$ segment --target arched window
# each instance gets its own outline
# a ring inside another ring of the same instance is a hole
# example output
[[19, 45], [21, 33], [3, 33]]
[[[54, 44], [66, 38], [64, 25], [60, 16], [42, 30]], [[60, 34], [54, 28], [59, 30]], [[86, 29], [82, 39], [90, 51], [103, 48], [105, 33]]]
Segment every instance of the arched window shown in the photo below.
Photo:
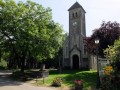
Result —
[[73, 19], [74, 17], [74, 12], [72, 15]]
[[76, 11], [76, 18], [78, 16]]

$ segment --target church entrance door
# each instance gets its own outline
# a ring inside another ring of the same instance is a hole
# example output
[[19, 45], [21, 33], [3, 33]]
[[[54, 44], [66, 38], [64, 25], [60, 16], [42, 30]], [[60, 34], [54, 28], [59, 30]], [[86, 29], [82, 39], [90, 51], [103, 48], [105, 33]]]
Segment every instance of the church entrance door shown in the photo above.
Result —
[[79, 69], [79, 59], [78, 55], [73, 55], [72, 60], [73, 58], [73, 69]]

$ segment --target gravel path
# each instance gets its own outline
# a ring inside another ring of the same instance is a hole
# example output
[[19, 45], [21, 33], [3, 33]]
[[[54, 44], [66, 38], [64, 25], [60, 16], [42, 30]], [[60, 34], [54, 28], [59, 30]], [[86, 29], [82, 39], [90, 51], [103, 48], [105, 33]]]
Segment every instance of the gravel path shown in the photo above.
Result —
[[21, 82], [15, 81], [10, 80], [8, 77], [11, 73], [11, 71], [6, 71], [8, 70], [4, 71], [0, 71], [0, 90], [57, 90], [57, 89], [49, 87], [40, 87], [29, 85], [31, 84]]

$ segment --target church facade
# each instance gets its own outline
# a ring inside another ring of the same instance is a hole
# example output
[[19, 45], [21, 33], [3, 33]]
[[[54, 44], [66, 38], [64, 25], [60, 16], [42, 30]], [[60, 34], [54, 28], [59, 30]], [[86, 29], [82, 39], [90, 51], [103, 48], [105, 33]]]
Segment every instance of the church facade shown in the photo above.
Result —
[[69, 15], [69, 34], [67, 38], [65, 40], [63, 44], [63, 65], [64, 69], [65, 67], [73, 69], [88, 68], [89, 64], [89, 62], [86, 50], [85, 51], [84, 37], [86, 37], [86, 32], [85, 17], [85, 13], [86, 13], [82, 6], [77, 2], [75, 3], [68, 9]]

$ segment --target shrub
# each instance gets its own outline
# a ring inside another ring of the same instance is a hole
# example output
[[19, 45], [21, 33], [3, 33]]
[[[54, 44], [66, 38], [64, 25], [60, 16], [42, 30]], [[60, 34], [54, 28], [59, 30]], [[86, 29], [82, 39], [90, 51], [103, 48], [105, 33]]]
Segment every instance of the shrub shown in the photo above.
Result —
[[60, 78], [55, 78], [52, 83], [52, 86], [59, 87], [60, 87], [62, 83], [62, 79]]
[[74, 82], [75, 86], [75, 90], [83, 90], [83, 80], [75, 80]]
[[101, 78], [101, 90], [120, 90], [120, 84], [119, 86], [120, 81], [120, 77], [118, 76], [113, 75], [109, 76], [105, 76]]
[[7, 62], [5, 60], [1, 59], [0, 64], [0, 69], [6, 69], [7, 67]]

